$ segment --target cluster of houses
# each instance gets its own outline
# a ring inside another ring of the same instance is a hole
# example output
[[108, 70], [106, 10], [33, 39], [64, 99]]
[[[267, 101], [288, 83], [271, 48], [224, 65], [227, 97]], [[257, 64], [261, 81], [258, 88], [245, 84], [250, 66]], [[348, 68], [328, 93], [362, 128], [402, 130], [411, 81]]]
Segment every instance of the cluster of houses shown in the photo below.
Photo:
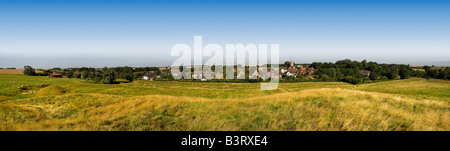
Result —
[[[308, 65], [302, 66], [304, 65], [299, 65], [295, 66], [293, 61], [291, 59], [290, 65], [289, 67], [273, 68], [261, 67], [257, 67], [257, 70], [255, 70], [249, 73], [248, 77], [251, 79], [256, 79], [256, 77], [260, 78], [261, 76], [259, 72], [257, 71], [262, 70], [267, 70], [268, 72], [264, 76], [267, 78], [281, 78], [284, 76], [291, 76], [295, 77], [300, 75], [304, 76], [313, 75], [318, 70], [313, 68]], [[202, 81], [206, 81], [206, 79], [225, 79], [226, 77], [221, 73], [217, 73], [209, 71], [203, 71], [200, 73], [190, 72], [192, 78], [195, 79], [199, 79]], [[242, 66], [242, 68], [237, 68], [239, 69], [234, 68], [233, 71], [235, 74], [234, 79], [245, 79], [245, 70], [248, 70], [250, 66], [245, 66], [247, 67]], [[157, 78], [160, 78], [151, 71], [144, 75], [142, 79], [144, 80], [148, 80], [152, 81]], [[271, 70], [278, 71], [278, 75], [276, 72], [271, 72]], [[178, 76], [178, 74], [173, 74], [173, 76]], [[192, 67], [188, 67], [188, 69], [194, 68]], [[182, 74], [188, 74], [186, 73], [179, 73]]]
[[142, 79], [145, 80], [153, 81], [153, 80], [157, 78], [161, 78], [160, 75], [157, 75], [153, 72], [155, 71], [149, 71], [151, 72], [146, 72], [148, 73], [144, 74]]
[[[311, 77], [313, 74], [319, 70], [314, 68], [309, 65], [295, 65], [292, 59], [288, 67], [271, 68], [263, 67], [257, 67], [257, 70], [252, 71], [248, 76], [251, 79], [256, 79], [256, 77], [260, 78], [262, 76], [266, 78], [270, 78], [275, 79], [273, 78], [292, 77], [303, 76], [307, 77], [307, 76]], [[228, 79], [221, 73], [217, 73], [209, 71], [203, 71], [200, 73], [190, 72], [192, 79], [200, 79], [201, 81], [205, 81], [208, 79]], [[255, 67], [253, 66], [243, 66], [237, 69], [235, 68], [233, 69], [234, 75], [234, 79], [245, 79], [246, 77], [245, 72], [249, 70], [249, 67]], [[142, 78], [143, 80], [147, 80], [152, 81], [158, 78], [161, 78], [161, 75], [157, 75], [153, 70], [144, 74]], [[55, 72], [48, 76], [51, 78], [65, 78], [65, 75]], [[359, 72], [365, 76], [370, 76], [370, 71], [366, 70], [360, 70]], [[171, 68], [165, 68], [161, 70], [163, 74], [167, 75]], [[264, 70], [268, 71], [265, 75], [260, 75], [259, 70]], [[188, 67], [189, 70], [194, 67]], [[179, 76], [175, 74], [171, 76]], [[278, 71], [276, 72], [270, 72], [272, 71]], [[180, 74], [186, 74], [185, 72]]]
[[311, 67], [308, 65], [302, 66], [304, 65], [299, 65], [295, 66], [293, 61], [291, 59], [290, 66], [286, 69], [287, 68], [283, 68], [280, 70], [280, 74], [288, 76], [292, 76], [295, 77], [301, 75], [303, 76], [312, 75], [316, 72], [317, 72], [317, 69], [315, 69], [312, 67]]
[[[191, 72], [183, 72], [179, 74], [187, 74], [190, 73], [193, 80], [198, 79], [202, 81], [206, 81], [208, 79], [229, 79], [225, 77], [223, 73], [218, 73], [210, 71], [202, 71], [201, 73]], [[242, 68], [237, 69], [233, 69], [234, 77], [233, 79], [245, 79], [245, 71], [249, 69], [247, 65], [247, 67], [242, 66]], [[251, 79], [256, 79], [257, 77], [261, 77], [261, 76], [258, 71], [261, 70], [265, 69], [265, 67], [257, 67], [257, 69], [250, 73], [248, 77]], [[151, 81], [158, 77], [151, 71], [144, 75], [143, 78], [145, 80], [149, 80]], [[272, 73], [271, 71], [270, 73], [271, 69], [267, 69], [268, 72], [266, 76], [272, 78], [281, 78], [281, 75]], [[272, 70], [280, 71], [278, 70], [280, 69], [277, 68], [273, 69]], [[179, 75], [175, 73], [171, 76], [177, 76]], [[190, 69], [194, 67], [189, 67], [186, 69]]]
[[[309, 65], [295, 65], [291, 59], [289, 66], [285, 66], [274, 68], [276, 67], [271, 67], [243, 66], [239, 66], [237, 69], [233, 67], [233, 79], [254, 79], [264, 77], [263, 79], [272, 78], [270, 79], [278, 78], [282, 78], [304, 76], [307, 80], [311, 79], [315, 79], [313, 77], [318, 70]], [[186, 74], [190, 73], [193, 80], [198, 80], [205, 81], [208, 79], [231, 79], [227, 77], [229, 76], [225, 77], [223, 73], [217, 73], [209, 71], [202, 71], [201, 73], [191, 72], [183, 72], [179, 74]], [[163, 68], [159, 68], [161, 74], [156, 74], [155, 71], [150, 71], [145, 73], [139, 72], [140, 73], [134, 72], [135, 76], [140, 77], [141, 75], [143, 80], [153, 81], [162, 77], [167, 77], [170, 73], [170, 67], [165, 67]], [[66, 76], [60, 72], [54, 72], [48, 76], [50, 78], [66, 78]], [[367, 77], [370, 75], [370, 71], [366, 70], [361, 70], [358, 72]], [[265, 74], [263, 76], [257, 71], [266, 70]], [[186, 68], [191, 70], [195, 66], [191, 66]], [[252, 70], [251, 71], [252, 67], [256, 67], [257, 70]], [[80, 74], [77, 70], [74, 74]], [[179, 75], [173, 74], [174, 77]], [[249, 73], [248, 77], [245, 73]]]

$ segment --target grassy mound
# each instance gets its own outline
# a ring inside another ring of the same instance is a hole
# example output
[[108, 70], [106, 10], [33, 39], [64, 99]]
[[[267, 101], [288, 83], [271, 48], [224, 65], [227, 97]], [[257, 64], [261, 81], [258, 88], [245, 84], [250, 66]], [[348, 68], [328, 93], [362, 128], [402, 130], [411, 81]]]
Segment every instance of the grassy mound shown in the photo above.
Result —
[[[150, 130], [154, 131], [165, 130], [230, 130], [234, 131], [273, 130], [306, 130], [310, 131], [323, 130], [331, 131], [340, 130], [356, 131], [377, 130], [397, 131], [432, 130], [449, 130], [449, 102], [436, 100], [419, 100], [390, 94], [335, 88], [320, 88], [243, 99], [215, 99], [161, 95], [155, 95], [128, 97], [101, 94], [71, 95], [9, 102], [26, 108], [29, 103], [41, 109], [46, 113], [48, 118], [33, 122], [16, 123], [11, 129], [20, 130]], [[47, 107], [40, 108], [43, 104]]]
[[48, 96], [57, 95], [61, 95], [66, 93], [66, 90], [60, 86], [56, 85], [53, 85], [46, 87], [38, 91], [37, 94], [39, 96]]
[[[357, 131], [376, 130], [399, 131], [431, 130], [450, 131], [450, 82], [442, 80], [429, 80], [417, 78], [356, 85], [339, 82], [322, 82], [280, 83], [277, 90], [267, 91], [260, 90], [260, 85], [256, 83], [217, 83], [165, 81], [140, 81], [114, 85], [83, 83], [79, 80], [62, 78], [56, 79], [34, 76], [12, 75], [0, 75], [0, 99], [5, 99], [0, 104], [0, 130], [165, 130], [188, 130], [192, 131], [211, 130], [231, 130], [235, 131], [250, 130], [272, 131], [283, 130], [340, 130]], [[36, 94], [21, 94], [16, 91], [23, 85], [30, 85], [39, 90]], [[70, 93], [66, 92], [70, 87]]]
[[17, 124], [19, 124], [27, 122], [36, 122], [39, 120], [44, 118], [44, 114], [42, 114], [42, 112], [35, 108], [29, 107], [25, 107], [16, 105], [6, 104], [0, 104], [0, 129], [1, 131], [8, 130], [17, 130], [16, 125]]

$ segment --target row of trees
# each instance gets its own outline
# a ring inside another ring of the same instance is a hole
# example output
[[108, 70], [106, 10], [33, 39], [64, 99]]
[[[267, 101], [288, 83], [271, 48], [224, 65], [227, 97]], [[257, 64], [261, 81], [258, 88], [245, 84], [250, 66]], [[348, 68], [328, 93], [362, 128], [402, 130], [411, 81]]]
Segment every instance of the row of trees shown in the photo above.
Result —
[[143, 76], [146, 72], [153, 71], [156, 75], [160, 75], [163, 73], [156, 67], [143, 67], [141, 68], [123, 67], [107, 68], [99, 69], [83, 67], [81, 68], [70, 68], [66, 69], [56, 68], [45, 70], [41, 73], [36, 73], [36, 70], [30, 66], [24, 66], [24, 74], [32, 76], [48, 76], [53, 73], [57, 73], [61, 74], [66, 77], [69, 78], [87, 79], [92, 80], [97, 83], [102, 83], [109, 84], [116, 83], [116, 79], [123, 79], [127, 80], [131, 82], [138, 78]]
[[437, 69], [432, 69], [432, 67], [426, 66], [425, 66], [422, 68], [426, 71], [416, 71], [412, 74], [417, 77], [427, 78], [442, 79], [449, 79], [450, 81], [450, 69], [449, 67]]
[[[348, 59], [344, 60], [340, 60], [335, 63], [329, 63], [315, 62], [310, 65], [319, 70], [315, 74], [319, 75], [321, 79], [326, 80], [334, 80], [347, 82], [355, 84], [362, 83], [366, 81], [385, 80], [390, 80], [399, 78], [402, 79], [407, 79], [411, 77], [431, 78], [440, 79], [449, 79], [450, 75], [450, 71], [449, 67], [439, 69], [433, 69], [427, 66], [424, 66], [425, 71], [413, 70], [409, 65], [395, 64], [379, 64], [375, 62], [368, 62], [365, 60], [361, 62], [353, 61]], [[366, 71], [370, 71], [370, 75], [364, 75], [360, 72], [364, 72]]]
[[[369, 81], [400, 79], [407, 79], [411, 77], [415, 77], [441, 79], [450, 79], [450, 67], [440, 68], [425, 66], [421, 69], [413, 68], [408, 65], [398, 64], [379, 64], [376, 62], [368, 62], [364, 59], [362, 62], [347, 60], [340, 60], [334, 63], [328, 62], [314, 62], [309, 66], [318, 70], [314, 74], [314, 79], [322, 81], [341, 81], [356, 84], [363, 83]], [[165, 79], [171, 80], [174, 78], [167, 72], [161, 72], [159, 68], [155, 67], [144, 67], [140, 68], [124, 67], [106, 68], [100, 69], [81, 67], [83, 68], [71, 68], [67, 69], [55, 68], [46, 70], [42, 73], [36, 74], [35, 69], [29, 66], [25, 66], [24, 74], [29, 75], [43, 75], [47, 76], [54, 72], [59, 73], [69, 78], [91, 79], [95, 82], [108, 83], [115, 83], [117, 79], [125, 79], [131, 82], [138, 78], [142, 77], [147, 72], [151, 71], [156, 75], [158, 75]], [[284, 81], [304, 81], [309, 79], [304, 76], [292, 77], [288, 76], [283, 76]], [[250, 82], [257, 82], [261, 80], [252, 80], [248, 79], [248, 70], [246, 70], [246, 77], [245, 81]], [[223, 76], [226, 77], [225, 66], [224, 69]], [[180, 70], [186, 70], [186, 68], [180, 67]], [[282, 65], [286, 65], [290, 62], [287, 62]], [[214, 65], [211, 69], [215, 70]]]

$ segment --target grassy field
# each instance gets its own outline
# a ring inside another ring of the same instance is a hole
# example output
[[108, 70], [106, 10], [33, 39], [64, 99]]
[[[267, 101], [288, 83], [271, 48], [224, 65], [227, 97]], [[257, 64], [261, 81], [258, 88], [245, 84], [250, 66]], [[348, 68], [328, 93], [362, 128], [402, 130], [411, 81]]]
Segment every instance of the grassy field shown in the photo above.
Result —
[[270, 91], [261, 91], [258, 83], [208, 83], [196, 82], [142, 81], [113, 85], [93, 84], [83, 80], [71, 79], [50, 79], [46, 77], [34, 77], [22, 75], [0, 74], [0, 130], [173, 130], [177, 131], [190, 130], [338, 130], [391, 130], [395, 131], [408, 130], [450, 130], [450, 82], [441, 80], [414, 79], [390, 81], [357, 85], [338, 82], [323, 82], [281, 83], [278, 89]]

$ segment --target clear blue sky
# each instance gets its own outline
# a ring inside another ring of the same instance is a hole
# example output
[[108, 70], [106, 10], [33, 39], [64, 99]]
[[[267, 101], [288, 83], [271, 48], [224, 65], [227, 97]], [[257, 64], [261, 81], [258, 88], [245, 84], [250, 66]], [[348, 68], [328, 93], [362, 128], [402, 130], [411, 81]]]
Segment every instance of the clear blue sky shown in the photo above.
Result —
[[30, 65], [36, 68], [69, 67], [140, 66], [169, 66], [177, 58], [170, 56], [171, 47], [179, 42], [193, 45], [193, 35], [203, 35], [203, 44], [214, 43], [224, 45], [230, 43], [280, 43], [280, 61], [293, 59], [297, 63], [308, 63], [316, 61], [332, 62], [343, 59], [376, 61], [380, 63], [397, 63], [419, 65], [450, 65], [450, 2], [441, 0], [368, 0], [364, 1], [346, 0], [256, 1], [161, 1], [125, 0], [68, 0], [64, 1], [48, 0], [0, 0], [0, 67], [14, 67], [21, 68], [25, 65]]

